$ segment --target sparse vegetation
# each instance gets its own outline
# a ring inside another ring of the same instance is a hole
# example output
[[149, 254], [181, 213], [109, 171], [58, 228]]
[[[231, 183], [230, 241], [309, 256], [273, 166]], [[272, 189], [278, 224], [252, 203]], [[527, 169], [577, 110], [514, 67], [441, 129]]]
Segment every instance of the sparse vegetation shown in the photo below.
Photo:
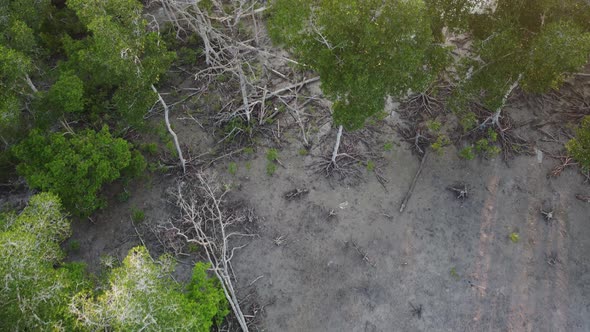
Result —
[[576, 134], [575, 138], [571, 139], [566, 145], [569, 154], [578, 162], [579, 162], [581, 167], [587, 171], [590, 170], [590, 116], [586, 116], [583, 120], [580, 126], [576, 130]]
[[134, 206], [131, 210], [131, 220], [132, 218], [133, 222], [138, 223], [143, 222], [145, 219], [145, 212], [142, 210], [135, 207]]
[[237, 172], [238, 168], [238, 167], [237, 163], [233, 162], [230, 162], [228, 165], [228, 172], [233, 176], [235, 176]]
[[513, 232], [509, 234], [509, 239], [514, 243], [518, 243], [520, 241], [520, 237], [518, 233], [514, 232]]

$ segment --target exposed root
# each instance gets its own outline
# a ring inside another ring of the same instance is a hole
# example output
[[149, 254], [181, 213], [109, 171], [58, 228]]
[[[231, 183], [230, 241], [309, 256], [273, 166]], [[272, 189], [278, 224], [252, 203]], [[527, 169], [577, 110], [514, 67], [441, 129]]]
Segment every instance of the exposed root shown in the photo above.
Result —
[[335, 175], [339, 176], [340, 180], [349, 177], [360, 177], [361, 173], [357, 165], [363, 161], [357, 156], [346, 153], [340, 153], [336, 155], [336, 158], [331, 157], [321, 157], [321, 160], [312, 166], [315, 170], [315, 171], [327, 177], [331, 177]]
[[429, 116], [431, 116], [439, 111], [444, 107], [441, 101], [434, 97], [430, 93], [426, 92], [413, 95], [406, 100], [402, 105], [402, 109], [406, 110], [407, 112], [406, 116], [409, 118], [413, 118], [421, 114], [425, 113]]
[[544, 218], [544, 219], [548, 224], [552, 222], [554, 218], [554, 211], [552, 210], [546, 211], [542, 210], [540, 211]]
[[460, 184], [456, 185], [447, 187], [447, 189], [455, 193], [457, 196], [456, 198], [461, 200], [465, 200], [468, 196], [468, 189], [466, 184]]
[[399, 125], [397, 126], [399, 134], [404, 138], [404, 140], [412, 144], [412, 150], [416, 153], [421, 156], [425, 156], [426, 148], [431, 144], [431, 138], [421, 130], [416, 128], [403, 128]]
[[549, 172], [547, 176], [550, 177], [556, 178], [557, 177], [568, 167], [577, 165], [577, 163], [573, 161], [573, 158], [568, 156], [551, 156], [557, 159], [559, 159], [560, 163], [556, 166]]

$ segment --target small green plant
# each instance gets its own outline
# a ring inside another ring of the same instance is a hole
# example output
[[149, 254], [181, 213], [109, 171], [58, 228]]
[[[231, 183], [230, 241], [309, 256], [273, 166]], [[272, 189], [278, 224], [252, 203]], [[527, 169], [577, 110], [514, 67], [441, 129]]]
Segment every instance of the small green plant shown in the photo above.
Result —
[[250, 161], [249, 161], [245, 163], [245, 167], [247, 171], [250, 171], [252, 167], [252, 165]]
[[305, 156], [309, 154], [307, 153], [309, 153], [307, 149], [303, 148], [299, 149], [298, 154], [301, 156]]
[[487, 133], [487, 137], [482, 138], [478, 140], [475, 144], [475, 150], [479, 153], [483, 155], [487, 158], [496, 156], [501, 152], [501, 148], [494, 143], [497, 141], [497, 133], [493, 129], [489, 128]]
[[132, 220], [137, 223], [142, 222], [145, 220], [145, 215], [144, 211], [141, 210], [134, 207], [134, 208], [131, 209], [132, 214], [131, 215]]
[[267, 175], [272, 176], [273, 176], [277, 169], [277, 165], [273, 162], [268, 162], [266, 168]]
[[576, 136], [568, 142], [566, 144], [566, 148], [568, 152], [580, 165], [582, 169], [586, 170], [590, 170], [590, 116], [586, 116], [583, 120], [581, 126], [575, 130]]
[[77, 240], [73, 240], [69, 242], [68, 247], [68, 251], [72, 253], [76, 253], [79, 252], [80, 248], [80, 242]]
[[243, 149], [243, 153], [250, 155], [254, 154], [255, 153], [254, 148], [249, 146], [250, 147], [246, 147]]
[[237, 172], [238, 168], [237, 164], [234, 162], [230, 162], [228, 166], [228, 172], [233, 176], [235, 176]]
[[272, 148], [267, 151], [266, 157], [269, 162], [275, 162], [278, 158], [279, 157], [278, 150], [274, 148]]
[[198, 252], [199, 248], [199, 246], [197, 244], [193, 243], [189, 243], [187, 247], [189, 253], [194, 253]]
[[123, 191], [118, 194], [117, 194], [116, 198], [118, 202], [123, 203], [128, 201], [130, 197], [131, 196], [129, 190], [128, 192], [126, 188]]
[[477, 124], [477, 119], [475, 114], [471, 112], [468, 112], [460, 117], [460, 124], [464, 131], [465, 132], [466, 132], [474, 128]]
[[443, 148], [451, 143], [450, 139], [445, 135], [439, 135], [437, 139], [434, 143], [432, 143], [431, 147], [438, 155], [442, 155], [443, 153]]
[[385, 143], [383, 147], [384, 151], [388, 152], [393, 150], [393, 144], [392, 142], [389, 142]]
[[442, 126], [441, 122], [440, 122], [436, 120], [429, 120], [426, 125], [429, 130], [434, 133], [438, 133], [440, 130]]
[[515, 232], [513, 232], [509, 234], [509, 239], [514, 243], [518, 243], [520, 239], [519, 234]]
[[455, 267], [452, 267], [450, 270], [450, 274], [454, 279], [459, 280], [460, 278], [459, 274], [457, 272]]
[[269, 176], [273, 176], [277, 169], [276, 161], [277, 163], [279, 155], [279, 154], [277, 149], [272, 148], [268, 150], [266, 155], [267, 161], [266, 171]]
[[468, 160], [472, 160], [475, 158], [475, 154], [472, 146], [469, 146], [465, 147], [459, 151], [459, 156], [464, 159]]
[[375, 167], [375, 163], [371, 160], [368, 160], [366, 163], [366, 167], [367, 171], [372, 172], [370, 171], [374, 171]]

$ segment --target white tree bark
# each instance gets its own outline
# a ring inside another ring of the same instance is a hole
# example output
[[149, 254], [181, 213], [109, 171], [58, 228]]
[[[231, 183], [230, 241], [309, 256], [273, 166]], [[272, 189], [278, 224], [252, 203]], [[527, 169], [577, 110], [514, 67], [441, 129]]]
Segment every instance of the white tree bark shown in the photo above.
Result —
[[169, 132], [172, 136], [180, 161], [183, 171], [183, 173], [186, 173], [186, 162], [183, 156], [178, 139], [176, 134], [171, 127], [169, 119], [169, 109], [167, 105], [157, 90], [154, 85], [151, 85], [152, 90], [157, 94], [159, 101], [162, 105], [164, 109], [165, 120], [166, 126]]
[[25, 80], [26, 82], [33, 92], [37, 93], [38, 91], [38, 90], [28, 75], [25, 75]]
[[331, 160], [333, 164], [336, 164], [336, 159], [338, 155], [338, 152], [341, 141], [341, 138], [343, 130], [343, 126], [341, 124], [338, 129], [338, 131], [336, 139], [336, 144], [335, 144]]
[[499, 121], [501, 117], [501, 113], [514, 89], [518, 86], [520, 81], [522, 77], [522, 74], [520, 74], [516, 81], [514, 81], [512, 85], [508, 88], [504, 96], [500, 105], [496, 110], [493, 115], [487, 118], [480, 126], [481, 128], [485, 127], [490, 121], [493, 125], [495, 125], [501, 128], [500, 122]]

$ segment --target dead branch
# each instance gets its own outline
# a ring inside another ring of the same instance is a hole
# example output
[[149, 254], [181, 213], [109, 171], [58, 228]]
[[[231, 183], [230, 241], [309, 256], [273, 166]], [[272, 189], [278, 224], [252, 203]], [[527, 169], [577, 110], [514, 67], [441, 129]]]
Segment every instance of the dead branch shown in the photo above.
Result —
[[214, 178], [201, 173], [187, 175], [178, 185], [172, 196], [174, 200], [174, 205], [179, 208], [179, 217], [175, 220], [171, 221], [169, 226], [164, 228], [164, 232], [173, 232], [178, 237], [189, 243], [200, 245], [204, 250], [206, 258], [210, 262], [212, 270], [221, 283], [225, 295], [240, 326], [243, 331], [248, 331], [248, 324], [241, 308], [233, 283], [231, 261], [236, 251], [247, 245], [234, 245], [234, 240], [255, 235], [241, 232], [237, 228], [248, 219], [245, 215], [229, 211], [225, 204], [226, 188], [222, 188]]
[[579, 200], [586, 203], [590, 203], [590, 195], [588, 195], [576, 194], [575, 197]]
[[376, 264], [374, 260], [370, 257], [369, 256], [367, 252], [356, 243], [357, 242], [351, 239], [350, 243], [361, 258], [361, 259], [375, 269], [376, 265]]
[[458, 184], [460, 185], [450, 186], [446, 188], [456, 194], [457, 194], [457, 199], [465, 200], [468, 196], [468, 189], [466, 184]]
[[428, 153], [427, 152], [422, 156], [420, 165], [413, 179], [409, 189], [404, 198], [401, 204], [399, 212], [402, 214], [412, 194], [416, 184], [418, 178], [422, 171], [424, 167], [425, 163]]
[[178, 155], [183, 171], [183, 173], [186, 173], [186, 162], [183, 157], [182, 150], [179, 143], [178, 138], [176, 134], [171, 127], [169, 119], [169, 109], [167, 105], [158, 91], [154, 85], [150, 85], [155, 94], [156, 93], [160, 102], [164, 109], [165, 120], [166, 126], [173, 139]]
[[306, 188], [296, 188], [294, 189], [289, 191], [284, 194], [285, 199], [290, 200], [294, 200], [300, 198], [304, 195], [308, 194], [309, 192], [310, 191]]

